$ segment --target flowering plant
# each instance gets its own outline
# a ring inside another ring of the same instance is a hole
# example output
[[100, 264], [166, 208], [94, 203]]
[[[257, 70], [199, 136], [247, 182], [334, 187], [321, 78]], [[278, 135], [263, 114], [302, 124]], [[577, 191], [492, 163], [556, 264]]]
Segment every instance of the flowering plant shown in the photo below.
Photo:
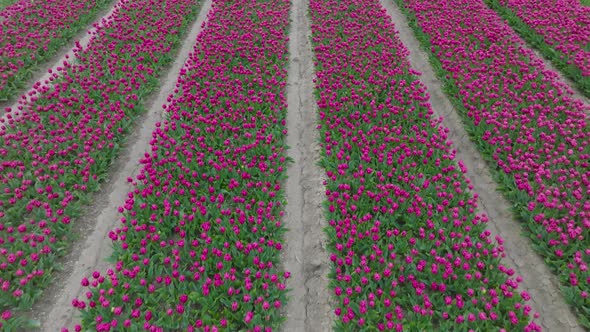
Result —
[[143, 167], [136, 179], [129, 179], [136, 186], [120, 210], [123, 214], [120, 226], [110, 233], [115, 245], [115, 267], [105, 272], [95, 271], [91, 277], [80, 282], [89, 288], [85, 298], [73, 300], [72, 304], [82, 311], [82, 324], [73, 328], [102, 331], [128, 330], [171, 331], [179, 330], [198, 331], [273, 331], [282, 321], [280, 311], [286, 299], [285, 281], [289, 272], [280, 272], [279, 265], [284, 229], [281, 222], [285, 201], [282, 185], [285, 175], [285, 125], [286, 101], [285, 97], [289, 12], [289, 0], [254, 1], [248, 0], [222, 1], [216, 0], [193, 52], [181, 71], [176, 89], [166, 105], [167, 119], [154, 128], [151, 150], [141, 161]]
[[590, 97], [590, 7], [577, 0], [538, 1], [528, 0], [484, 0], [513, 26], [523, 39], [535, 47], [561, 71], [573, 80], [583, 93]]
[[[28, 309], [39, 296], [43, 288], [50, 280], [58, 256], [64, 253], [72, 237], [72, 223], [79, 214], [81, 205], [87, 202], [107, 173], [135, 117], [143, 111], [143, 99], [157, 87], [157, 77], [172, 57], [171, 53], [181, 40], [179, 34], [185, 31], [197, 8], [197, 2], [190, 0], [143, 0], [119, 2], [116, 12], [104, 26], [98, 30], [86, 50], [77, 49], [74, 63], [65, 62], [51, 77], [52, 85], [35, 84], [30, 102], [24, 102], [15, 110], [10, 110], [0, 130], [0, 310]], [[18, 315], [6, 315], [0, 320], [1, 328], [8, 330]]]
[[498, 15], [481, 1], [454, 0], [450, 1], [411, 0], [406, 2], [398, 1], [427, 52], [455, 105], [465, 120], [466, 129], [488, 162], [503, 193], [513, 205], [515, 214], [523, 223], [536, 249], [560, 279], [566, 299], [577, 312], [581, 324], [590, 328], [589, 311], [590, 273], [587, 268], [590, 261], [590, 184], [589, 179], [590, 133], [586, 117], [590, 107], [571, 97], [571, 89], [559, 82], [555, 73], [545, 69], [543, 62], [524, 46], [523, 42]]
[[18, 89], [22, 88], [40, 63], [49, 59], [63, 46], [92, 21], [98, 12], [110, 4], [111, 0], [93, 0], [89, 1], [77, 0], [51, 0], [37, 1], [21, 0], [7, 7], [0, 11], [0, 101], [5, 100], [14, 94]]
[[380, 331], [384, 330], [445, 331], [540, 330], [531, 319], [531, 309], [526, 303], [530, 295], [517, 289], [519, 278], [513, 278], [514, 271], [502, 265], [503, 248], [501, 238], [495, 243], [486, 229], [487, 216], [476, 213], [477, 197], [464, 174], [466, 170], [461, 161], [456, 161], [447, 132], [434, 117], [425, 88], [407, 61], [408, 51], [396, 36], [395, 28], [377, 0], [311, 0], [312, 36], [316, 54], [317, 92], [323, 158], [321, 162], [326, 171], [326, 214], [329, 224], [326, 230], [330, 240], [333, 294], [337, 301], [335, 331]]

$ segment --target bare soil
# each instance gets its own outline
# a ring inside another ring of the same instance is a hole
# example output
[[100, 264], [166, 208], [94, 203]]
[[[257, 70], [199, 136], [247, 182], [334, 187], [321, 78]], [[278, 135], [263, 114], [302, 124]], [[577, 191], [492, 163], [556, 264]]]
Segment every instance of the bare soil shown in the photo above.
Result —
[[311, 34], [310, 23], [308, 16], [308, 1], [292, 0], [291, 17], [287, 95], [288, 106], [287, 125], [288, 130], [287, 143], [290, 147], [289, 154], [293, 161], [287, 170], [286, 193], [288, 203], [284, 222], [288, 230], [285, 237], [285, 247], [283, 260], [284, 268], [292, 274], [286, 285], [290, 290], [290, 299], [285, 309], [286, 321], [283, 328], [285, 332], [307, 331], [312, 332], [331, 331], [332, 320], [328, 274], [330, 267], [329, 257], [326, 248], [326, 240], [323, 229], [326, 225], [322, 212], [322, 204], [325, 191], [323, 184], [325, 177], [317, 163], [320, 158], [319, 134], [316, 129], [317, 109], [313, 91], [314, 65], [310, 38]]

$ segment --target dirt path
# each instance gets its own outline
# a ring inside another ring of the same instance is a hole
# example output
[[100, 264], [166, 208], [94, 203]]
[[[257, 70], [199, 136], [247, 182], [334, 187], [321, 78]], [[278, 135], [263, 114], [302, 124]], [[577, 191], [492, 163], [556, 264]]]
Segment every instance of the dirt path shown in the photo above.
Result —
[[483, 159], [465, 131], [460, 118], [443, 92], [441, 83], [436, 77], [428, 61], [428, 57], [420, 48], [420, 44], [413, 34], [405, 17], [394, 3], [390, 0], [381, 0], [382, 4], [392, 18], [399, 33], [399, 37], [411, 53], [409, 59], [414, 69], [422, 72], [421, 80], [427, 87], [435, 115], [444, 117], [443, 125], [450, 129], [449, 139], [453, 141], [459, 159], [463, 160], [468, 170], [467, 176], [471, 179], [475, 190], [479, 195], [480, 211], [488, 215], [490, 220], [488, 227], [492, 233], [492, 237], [499, 235], [505, 240], [504, 246], [507, 257], [503, 261], [506, 266], [512, 268], [524, 278], [519, 288], [527, 291], [533, 299], [529, 303], [534, 312], [539, 312], [541, 316], [538, 322], [545, 331], [584, 331], [562, 297], [559, 287], [559, 282], [555, 276], [548, 268], [544, 261], [533, 250], [529, 239], [521, 235], [522, 227], [513, 217], [510, 211], [510, 205], [499, 192], [496, 184], [493, 180]]
[[319, 134], [316, 129], [316, 103], [313, 94], [313, 58], [310, 40], [311, 31], [308, 15], [308, 0], [292, 0], [289, 53], [290, 57], [287, 91], [288, 110], [287, 121], [288, 132], [287, 143], [290, 147], [288, 154], [293, 160], [287, 171], [286, 192], [287, 202], [285, 222], [287, 229], [283, 259], [285, 270], [292, 272], [286, 286], [291, 289], [289, 302], [285, 309], [286, 321], [283, 328], [284, 332], [314, 331], [323, 332], [331, 330], [331, 309], [327, 275], [330, 267], [323, 229], [326, 225], [322, 212], [322, 205], [325, 189], [323, 185], [324, 174], [317, 164], [320, 148], [318, 144]]
[[4, 102], [0, 102], [0, 114], [4, 119], [6, 115], [5, 109], [8, 107], [12, 108], [12, 114], [14, 118], [18, 106], [24, 102], [21, 96], [26, 95], [26, 101], [30, 100], [29, 93], [37, 90], [30, 88], [37, 82], [41, 82], [45, 85], [47, 85], [51, 76], [47, 71], [52, 68], [55, 73], [57, 67], [62, 66], [64, 61], [70, 62], [74, 57], [73, 49], [77, 40], [83, 48], [86, 48], [98, 27], [100, 27], [104, 25], [118, 6], [119, 1], [115, 0], [110, 7], [98, 12], [96, 20], [86, 29], [81, 30], [71, 41], [62, 47], [60, 51], [49, 60], [37, 68], [31, 78], [25, 83], [26, 88], [14, 94], [14, 97]]
[[93, 204], [87, 207], [83, 218], [79, 218], [75, 231], [82, 235], [81, 239], [72, 245], [71, 252], [63, 259], [64, 271], [55, 274], [55, 283], [47, 289], [43, 297], [32, 310], [32, 316], [41, 322], [42, 331], [59, 331], [63, 326], [71, 327], [78, 322], [78, 312], [72, 307], [71, 302], [75, 297], [82, 298], [87, 290], [80, 285], [80, 280], [96, 270], [104, 272], [111, 266], [104, 260], [112, 254], [111, 241], [107, 234], [118, 222], [120, 216], [117, 211], [118, 207], [123, 205], [127, 194], [133, 188], [127, 181], [127, 177], [135, 178], [141, 168], [138, 161], [149, 148], [149, 142], [156, 123], [162, 120], [163, 116], [162, 106], [175, 87], [180, 70], [191, 52], [212, 4], [211, 0], [204, 0], [199, 14], [183, 41], [182, 46], [173, 64], [161, 80], [161, 88], [157, 95], [147, 102], [149, 111], [138, 119], [133, 130], [120, 154], [120, 157], [109, 173], [109, 180], [94, 196]]

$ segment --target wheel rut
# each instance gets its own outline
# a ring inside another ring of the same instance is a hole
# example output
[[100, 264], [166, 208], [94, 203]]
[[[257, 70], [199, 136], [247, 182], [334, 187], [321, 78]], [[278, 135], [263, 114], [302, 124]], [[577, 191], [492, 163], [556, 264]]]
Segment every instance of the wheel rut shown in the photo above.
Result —
[[287, 126], [288, 130], [287, 143], [290, 147], [289, 154], [293, 161], [287, 171], [286, 192], [287, 202], [285, 222], [288, 231], [285, 238], [286, 246], [283, 261], [285, 269], [292, 274], [286, 286], [292, 290], [289, 295], [290, 300], [285, 309], [286, 321], [283, 328], [285, 332], [313, 331], [322, 332], [331, 330], [331, 311], [328, 276], [330, 266], [323, 229], [326, 225], [322, 212], [322, 205], [325, 189], [323, 185], [325, 175], [316, 163], [320, 158], [319, 134], [316, 128], [317, 109], [313, 92], [314, 86], [313, 57], [310, 39], [311, 31], [308, 15], [308, 1], [293, 0], [291, 10], [290, 42], [289, 46], [290, 60], [288, 74], [287, 97], [288, 105]]

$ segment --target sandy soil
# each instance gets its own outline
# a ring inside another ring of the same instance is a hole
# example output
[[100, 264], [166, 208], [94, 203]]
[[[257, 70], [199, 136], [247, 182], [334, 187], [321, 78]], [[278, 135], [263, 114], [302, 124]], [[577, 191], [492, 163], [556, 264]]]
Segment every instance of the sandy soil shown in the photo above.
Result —
[[390, 0], [382, 0], [382, 4], [390, 15], [399, 32], [399, 37], [409, 50], [412, 67], [422, 73], [421, 81], [425, 84], [430, 95], [430, 100], [436, 115], [444, 118], [443, 125], [450, 129], [450, 138], [454, 143], [453, 147], [457, 150], [458, 158], [464, 161], [468, 169], [467, 176], [472, 180], [475, 190], [479, 195], [480, 211], [488, 215], [490, 220], [488, 227], [492, 233], [492, 238], [499, 234], [505, 241], [504, 245], [507, 256], [502, 263], [513, 269], [524, 278], [519, 288], [531, 294], [532, 299], [529, 303], [534, 312], [539, 312], [541, 316], [538, 322], [545, 331], [584, 331], [562, 297], [559, 287], [559, 282], [540, 257], [533, 250], [529, 239], [521, 235], [523, 228], [514, 218], [510, 210], [510, 205], [499, 192], [496, 184], [492, 178], [485, 162], [478, 152], [474, 144], [470, 141], [459, 116], [442, 90], [442, 85], [435, 75], [428, 61], [428, 57], [422, 50], [418, 41], [414, 36], [404, 16], [396, 5]]
[[287, 171], [286, 191], [288, 204], [286, 208], [285, 226], [289, 229], [285, 238], [285, 247], [283, 260], [285, 270], [292, 272], [286, 286], [291, 289], [289, 302], [285, 309], [286, 321], [283, 328], [284, 332], [307, 331], [315, 331], [322, 332], [331, 330], [331, 312], [329, 284], [327, 275], [330, 268], [328, 254], [326, 250], [326, 240], [323, 230], [326, 224], [322, 214], [322, 205], [325, 189], [323, 185], [324, 174], [317, 164], [319, 157], [319, 134], [316, 129], [317, 112], [315, 99], [313, 95], [313, 58], [310, 37], [311, 33], [308, 12], [308, 1], [292, 0], [289, 53], [290, 57], [287, 91], [288, 108], [287, 123], [288, 130], [287, 143], [290, 147], [289, 156], [294, 159]]
[[43, 331], [59, 331], [63, 326], [71, 327], [78, 322], [78, 313], [70, 303], [76, 297], [82, 298], [87, 290], [80, 285], [80, 280], [96, 270], [104, 272], [111, 266], [105, 261], [112, 253], [111, 241], [108, 237], [108, 232], [115, 227], [120, 217], [116, 209], [123, 205], [127, 194], [132, 188], [126, 179], [130, 177], [135, 178], [140, 169], [139, 160], [148, 149], [155, 123], [162, 120], [163, 114], [162, 106], [175, 87], [180, 70], [191, 52], [212, 4], [211, 0], [205, 0], [196, 21], [192, 25], [173, 64], [161, 79], [161, 90], [147, 102], [148, 112], [138, 119], [132, 130], [133, 134], [129, 136], [119, 158], [109, 173], [109, 181], [103, 184], [101, 190], [94, 195], [93, 203], [87, 207], [83, 218], [79, 218], [74, 230], [83, 236], [71, 246], [71, 252], [61, 260], [64, 270], [55, 275], [55, 281], [45, 292], [43, 297], [32, 310], [32, 317], [40, 321]]
[[[56, 73], [56, 68], [63, 65], [64, 60], [70, 62], [74, 57], [73, 49], [76, 41], [79, 41], [81, 46], [86, 48], [97, 29], [94, 25], [103, 26], [118, 7], [118, 1], [114, 1], [110, 7], [98, 12], [96, 20], [86, 29], [81, 30], [72, 40], [61, 48], [53, 58], [53, 60], [48, 60], [37, 68], [29, 81], [25, 84], [26, 88], [20, 91], [7, 101], [0, 103], [0, 115], [5, 119], [5, 109], [8, 107], [12, 108], [13, 118], [18, 106], [25, 101], [21, 96], [25, 95], [27, 102], [30, 98], [29, 93], [36, 91], [31, 88], [37, 82], [42, 82], [46, 86], [51, 75], [47, 71], [52, 68]], [[70, 57], [67, 60], [66, 56]]]

